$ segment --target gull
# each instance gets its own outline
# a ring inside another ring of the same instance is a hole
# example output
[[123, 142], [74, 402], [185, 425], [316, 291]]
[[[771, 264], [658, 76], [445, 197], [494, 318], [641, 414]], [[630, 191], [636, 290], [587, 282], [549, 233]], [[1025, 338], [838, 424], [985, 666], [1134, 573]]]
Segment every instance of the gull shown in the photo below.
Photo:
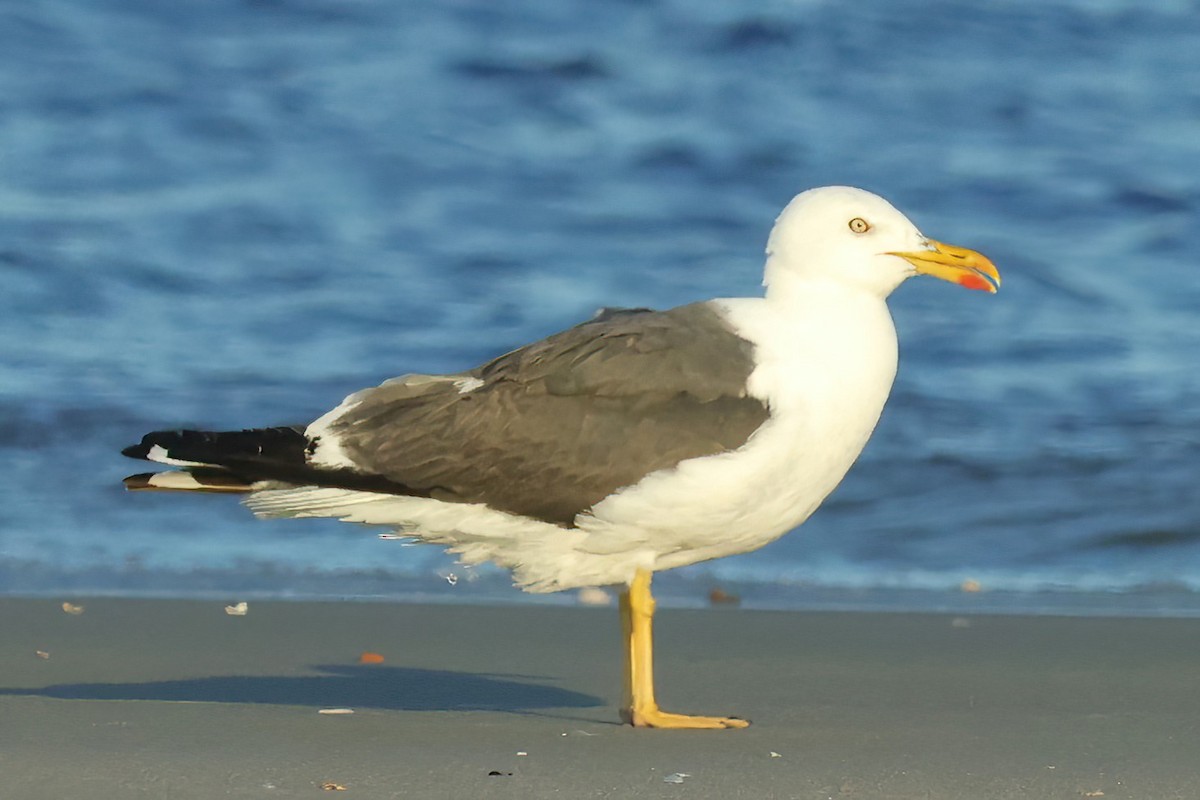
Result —
[[128, 477], [129, 489], [237, 493], [261, 517], [325, 517], [388, 527], [416, 540], [441, 545], [467, 565], [490, 561], [512, 571], [516, 585], [532, 593], [618, 584], [624, 648], [622, 719], [635, 726], [662, 728], [740, 728], [749, 724], [739, 717], [674, 714], [660, 710], [654, 695], [652, 630], [655, 602], [650, 589], [652, 573], [758, 549], [803, 523], [843, 479], [875, 428], [897, 372], [897, 337], [886, 299], [912, 275], [930, 275], [971, 289], [995, 292], [1001, 281], [996, 267], [981, 253], [930, 239], [887, 201], [865, 190], [836, 186], [806, 190], [785, 206], [768, 237], [762, 297], [713, 299], [665, 310], [605, 308], [590, 320], [471, 369], [447, 375], [408, 374], [357, 392], [310, 424], [219, 432], [155, 431], [122, 452], [178, 469]]

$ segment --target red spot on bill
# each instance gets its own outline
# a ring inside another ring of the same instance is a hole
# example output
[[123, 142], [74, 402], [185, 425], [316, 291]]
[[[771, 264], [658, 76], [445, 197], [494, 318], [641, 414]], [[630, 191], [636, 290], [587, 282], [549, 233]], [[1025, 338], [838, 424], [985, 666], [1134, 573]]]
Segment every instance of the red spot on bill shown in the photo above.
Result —
[[968, 289], [979, 290], [994, 292], [995, 288], [989, 281], [978, 275], [967, 273], [958, 278], [958, 283]]

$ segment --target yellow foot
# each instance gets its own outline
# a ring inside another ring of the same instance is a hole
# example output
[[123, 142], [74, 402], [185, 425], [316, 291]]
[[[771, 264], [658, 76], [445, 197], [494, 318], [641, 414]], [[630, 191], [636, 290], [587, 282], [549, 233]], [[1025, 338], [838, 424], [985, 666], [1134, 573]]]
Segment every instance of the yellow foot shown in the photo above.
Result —
[[749, 721], [736, 718], [686, 715], [670, 713], [655, 708], [646, 710], [623, 709], [621, 715], [623, 721], [636, 727], [643, 727], [673, 729], [715, 729], [744, 728], [749, 726]]

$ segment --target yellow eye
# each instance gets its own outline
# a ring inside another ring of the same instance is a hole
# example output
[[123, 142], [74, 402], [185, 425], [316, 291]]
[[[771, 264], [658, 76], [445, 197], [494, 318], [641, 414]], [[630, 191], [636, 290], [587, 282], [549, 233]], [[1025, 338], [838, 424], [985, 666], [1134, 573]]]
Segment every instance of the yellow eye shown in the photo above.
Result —
[[870, 230], [871, 226], [866, 220], [856, 217], [849, 221], [849, 228], [854, 232], [858, 234], [864, 233]]

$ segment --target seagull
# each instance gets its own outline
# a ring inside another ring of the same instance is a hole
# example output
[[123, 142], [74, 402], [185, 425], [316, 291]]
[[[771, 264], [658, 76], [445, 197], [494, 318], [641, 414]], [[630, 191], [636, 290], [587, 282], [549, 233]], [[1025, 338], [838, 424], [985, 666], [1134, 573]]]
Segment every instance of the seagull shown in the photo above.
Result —
[[660, 728], [742, 728], [750, 723], [737, 717], [676, 714], [660, 710], [654, 695], [651, 578], [655, 572], [756, 550], [803, 523], [842, 480], [874, 430], [897, 373], [897, 336], [885, 299], [910, 276], [927, 275], [993, 294], [1001, 284], [997, 268], [981, 253], [929, 239], [885, 199], [860, 189], [833, 185], [798, 194], [779, 215], [767, 241], [763, 297], [715, 299], [665, 310], [605, 308], [590, 320], [463, 372], [442, 375], [408, 374], [355, 393], [311, 424], [224, 432], [154, 431], [122, 453], [177, 468], [125, 478], [128, 489], [237, 493], [259, 517], [324, 517], [394, 528], [399, 534], [446, 548], [467, 565], [489, 561], [512, 571], [516, 585], [532, 593], [617, 584], [624, 645], [622, 720], [634, 726]]

